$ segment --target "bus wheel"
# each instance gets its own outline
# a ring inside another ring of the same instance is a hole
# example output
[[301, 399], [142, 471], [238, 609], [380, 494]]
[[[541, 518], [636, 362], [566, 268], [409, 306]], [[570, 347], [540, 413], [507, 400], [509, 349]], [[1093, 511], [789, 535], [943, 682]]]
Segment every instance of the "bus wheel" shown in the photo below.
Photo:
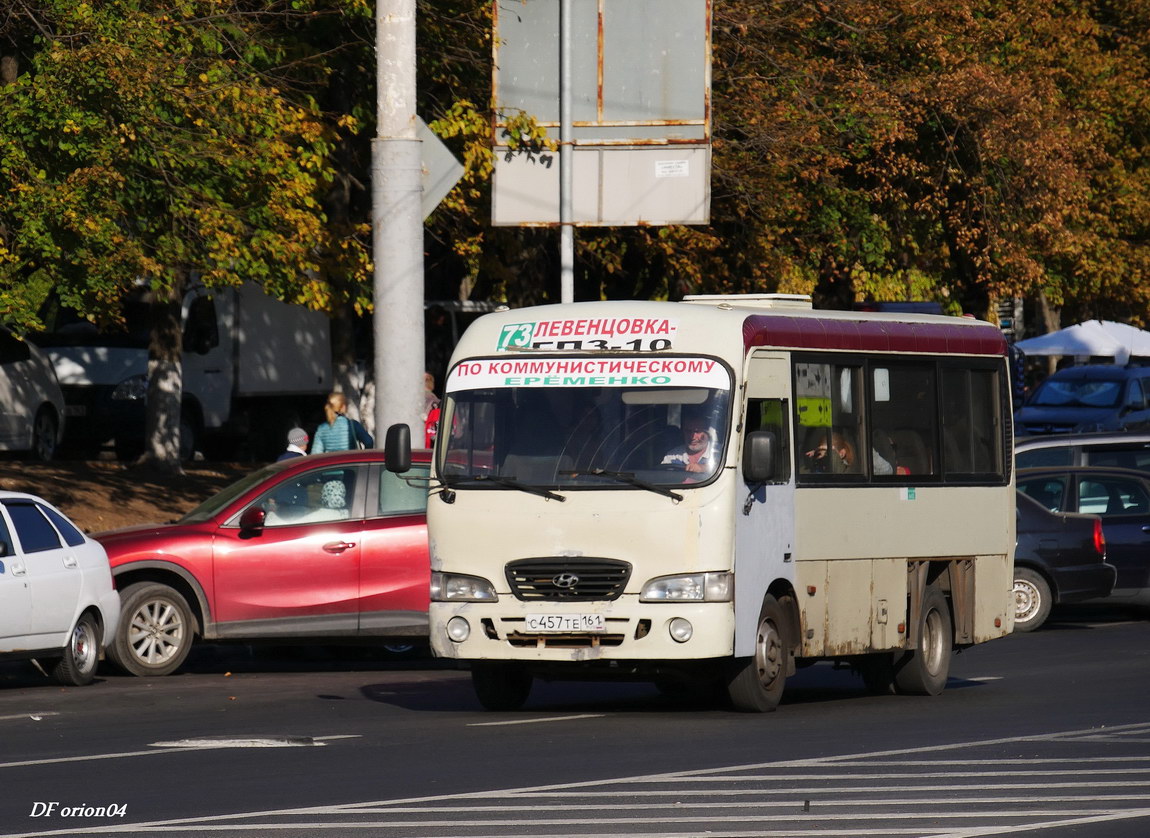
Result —
[[937, 695], [941, 693], [947, 681], [953, 645], [953, 633], [951, 617], [945, 596], [937, 587], [929, 586], [924, 593], [918, 628], [918, 643], [914, 650], [905, 652], [895, 663], [895, 685], [899, 693], [919, 695]]
[[471, 670], [473, 686], [480, 702], [485, 709], [493, 711], [511, 711], [520, 709], [525, 703], [532, 687], [532, 675], [526, 668], [515, 664], [489, 663], [474, 663]]
[[774, 596], [768, 594], [764, 599], [757, 626], [753, 656], [738, 661], [738, 667], [728, 683], [728, 694], [735, 709], [747, 712], [769, 712], [776, 709], [781, 700], [787, 673], [788, 643], [785, 616], [782, 608]]

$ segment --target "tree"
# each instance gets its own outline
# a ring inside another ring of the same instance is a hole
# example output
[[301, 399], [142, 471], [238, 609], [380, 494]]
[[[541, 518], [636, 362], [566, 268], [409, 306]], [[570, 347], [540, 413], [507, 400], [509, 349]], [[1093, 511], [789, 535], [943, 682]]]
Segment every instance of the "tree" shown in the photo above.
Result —
[[[254, 281], [275, 297], [325, 308], [329, 291], [321, 276], [321, 260], [334, 251], [358, 248], [355, 242], [333, 241], [317, 196], [331, 179], [331, 133], [309, 94], [323, 80], [323, 68], [291, 54], [283, 28], [318, 14], [314, 4], [185, 0], [179, 4], [113, 0], [95, 6], [66, 0], [25, 3], [8, 23], [7, 43], [23, 51], [17, 76], [0, 90], [0, 190], [10, 198], [0, 210], [0, 283], [13, 289], [54, 284], [63, 302], [101, 322], [115, 321], [122, 292], [141, 281], [152, 289], [157, 324], [149, 350], [148, 438], [145, 461], [178, 468], [181, 338], [178, 307], [193, 278], [211, 288]], [[7, 294], [5, 303], [13, 310], [28, 297]], [[362, 269], [366, 259], [348, 258]]]

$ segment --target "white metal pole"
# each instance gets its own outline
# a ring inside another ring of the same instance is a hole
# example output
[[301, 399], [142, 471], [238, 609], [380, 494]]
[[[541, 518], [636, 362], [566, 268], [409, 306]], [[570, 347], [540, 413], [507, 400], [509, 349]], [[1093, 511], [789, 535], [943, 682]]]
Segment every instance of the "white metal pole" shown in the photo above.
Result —
[[413, 446], [423, 447], [424, 304], [421, 151], [416, 118], [415, 0], [377, 0], [376, 17], [377, 85], [377, 134], [372, 143], [374, 300], [374, 339], [375, 411], [377, 445], [383, 445], [383, 435], [391, 424], [406, 423], [411, 427]]
[[572, 87], [573, 18], [572, 14], [573, 0], [560, 0], [560, 211], [560, 290], [562, 303], [574, 302], [574, 245], [573, 208]]

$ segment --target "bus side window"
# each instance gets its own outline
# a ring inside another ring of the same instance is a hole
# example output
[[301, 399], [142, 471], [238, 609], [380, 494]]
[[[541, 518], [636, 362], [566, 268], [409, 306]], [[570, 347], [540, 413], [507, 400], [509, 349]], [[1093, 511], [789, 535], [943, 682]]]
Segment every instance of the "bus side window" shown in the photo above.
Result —
[[892, 362], [872, 366], [869, 411], [871, 421], [874, 456], [881, 457], [892, 465], [894, 469], [874, 473], [894, 479], [909, 475], [922, 476], [936, 474], [938, 458], [933, 454], [936, 434], [936, 377], [934, 364]]
[[943, 464], [947, 475], [1003, 475], [1003, 467], [1000, 443], [1001, 418], [997, 413], [995, 394], [997, 385], [995, 372], [991, 370], [944, 369], [942, 375], [942, 412]]

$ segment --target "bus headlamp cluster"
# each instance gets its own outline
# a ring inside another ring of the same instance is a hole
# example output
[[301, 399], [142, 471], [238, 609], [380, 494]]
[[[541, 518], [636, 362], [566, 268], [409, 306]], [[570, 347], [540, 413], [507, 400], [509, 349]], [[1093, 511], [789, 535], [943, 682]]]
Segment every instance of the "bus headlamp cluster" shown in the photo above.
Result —
[[640, 602], [725, 602], [731, 600], [733, 585], [733, 574], [726, 572], [710, 572], [659, 577], [647, 581], [640, 594]]
[[430, 591], [430, 600], [436, 602], [492, 602], [498, 600], [492, 583], [482, 577], [439, 572], [433, 572], [431, 576]]

